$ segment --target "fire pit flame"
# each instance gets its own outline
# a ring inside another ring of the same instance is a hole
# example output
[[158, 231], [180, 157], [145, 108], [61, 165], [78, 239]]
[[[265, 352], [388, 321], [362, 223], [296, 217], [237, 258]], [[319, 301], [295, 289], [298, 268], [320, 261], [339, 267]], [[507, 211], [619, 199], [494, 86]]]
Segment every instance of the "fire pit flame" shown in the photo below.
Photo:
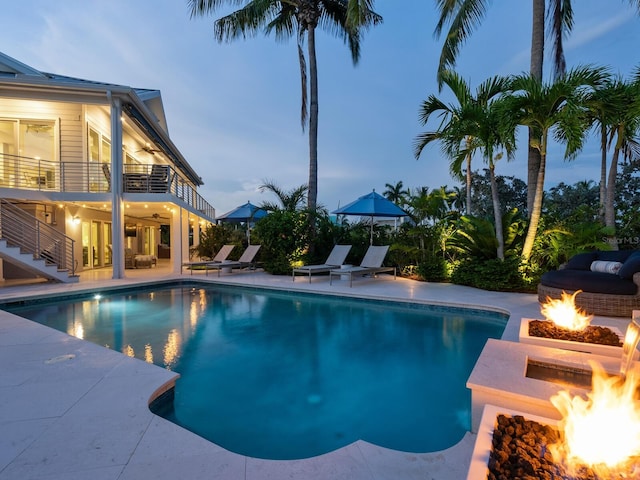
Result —
[[552, 299], [548, 297], [546, 303], [542, 304], [541, 311], [542, 315], [548, 320], [553, 322], [559, 327], [565, 328], [569, 330], [576, 331], [582, 330], [588, 327], [593, 317], [582, 310], [578, 309], [575, 304], [575, 296], [583, 291], [577, 289], [573, 294], [569, 294], [563, 291], [561, 295], [561, 299]]
[[562, 415], [559, 425], [561, 439], [559, 443], [550, 447], [555, 463], [563, 463], [571, 472], [577, 472], [581, 466], [586, 465], [603, 478], [637, 478], [640, 473], [640, 404], [637, 394], [640, 383], [640, 375], [637, 368], [629, 371], [623, 382], [618, 376], [609, 376], [597, 362], [590, 362], [593, 373], [592, 390], [585, 399], [579, 396], [572, 397], [568, 391], [562, 391], [551, 397], [550, 401]]

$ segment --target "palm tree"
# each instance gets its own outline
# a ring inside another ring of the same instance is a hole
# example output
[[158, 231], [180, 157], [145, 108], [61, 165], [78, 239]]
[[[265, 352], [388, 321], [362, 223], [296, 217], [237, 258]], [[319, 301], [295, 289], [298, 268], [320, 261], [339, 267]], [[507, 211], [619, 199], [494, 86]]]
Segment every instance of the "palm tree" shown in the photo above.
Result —
[[496, 97], [507, 89], [508, 82], [506, 78], [494, 77], [484, 82], [477, 88], [475, 98], [471, 93], [469, 86], [454, 72], [445, 72], [442, 79], [451, 89], [459, 102], [459, 106], [447, 106], [432, 94], [423, 104], [421, 110], [421, 120], [425, 125], [433, 113], [439, 112], [443, 120], [438, 131], [423, 133], [415, 139], [415, 153], [417, 158], [426, 145], [436, 140], [441, 142], [443, 152], [451, 161], [451, 171], [459, 173], [463, 162], [467, 163], [467, 211], [470, 215], [471, 207], [470, 202], [471, 190], [470, 163], [474, 152], [480, 151], [487, 162], [490, 169], [492, 197], [498, 244], [497, 256], [503, 260], [504, 256], [501, 226], [502, 222], [495, 173], [495, 160], [500, 158], [495, 150], [503, 147], [510, 159], [513, 154], [515, 141], [514, 136], [515, 128], [502, 122], [503, 114], [494, 104]]
[[[199, 0], [188, 0], [192, 17], [208, 15], [216, 11], [226, 4], [246, 5], [232, 13], [216, 20], [214, 24], [214, 33], [218, 42], [222, 43], [256, 34], [262, 30], [266, 35], [274, 32], [276, 40], [282, 40], [297, 36], [302, 88], [301, 119], [304, 130], [307, 120], [307, 90], [309, 94], [309, 113], [308, 117], [309, 135], [309, 189], [307, 198], [309, 211], [314, 212], [317, 206], [318, 132], [318, 81], [316, 51], [316, 28], [320, 27], [328, 32], [341, 38], [350, 48], [353, 63], [357, 65], [360, 55], [360, 40], [364, 29], [382, 22], [382, 17], [372, 10], [374, 0]], [[307, 86], [307, 61], [303, 49], [305, 38], [307, 42], [309, 81]]]
[[528, 73], [513, 77], [511, 88], [513, 92], [507, 100], [505, 117], [509, 117], [518, 124], [529, 127], [535, 132], [534, 141], [530, 146], [539, 151], [541, 160], [537, 179], [533, 205], [530, 213], [530, 219], [522, 254], [523, 260], [528, 261], [532, 251], [541, 215], [547, 156], [547, 148], [550, 132], [555, 133], [556, 139], [566, 144], [565, 159], [572, 159], [582, 147], [586, 130], [586, 116], [584, 112], [585, 98], [588, 93], [603, 83], [607, 77], [605, 70], [600, 68], [577, 67], [551, 83], [542, 82]]
[[601, 159], [599, 189], [599, 218], [603, 225], [605, 221], [604, 216], [604, 212], [606, 199], [607, 155], [609, 132], [608, 126], [612, 115], [612, 111], [619, 107], [615, 106], [619, 102], [618, 94], [611, 81], [607, 81], [602, 87], [596, 89], [588, 95], [585, 104], [587, 111], [589, 125], [597, 130], [599, 135], [601, 155]]
[[395, 185], [387, 183], [385, 185], [386, 190], [383, 192], [383, 196], [392, 202], [402, 206], [406, 202], [406, 198], [410, 193], [408, 189], [403, 189], [403, 181], [398, 181]]
[[[471, 146], [474, 139], [462, 131], [462, 138], [451, 138], [451, 134], [462, 109], [471, 104], [478, 102], [487, 102], [491, 98], [501, 92], [503, 85], [486, 85], [482, 90], [478, 89], [474, 98], [469, 85], [454, 71], [444, 71], [442, 75], [442, 80], [449, 88], [457, 100], [457, 104], [447, 104], [432, 94], [420, 106], [420, 121], [423, 126], [427, 124], [434, 113], [442, 119], [437, 130], [418, 135], [414, 142], [414, 157], [419, 158], [424, 148], [433, 141], [440, 141], [445, 155], [452, 160], [450, 167], [451, 174], [458, 179], [462, 177], [463, 163], [466, 167], [466, 214], [471, 215], [471, 193], [472, 173], [471, 169], [472, 151]], [[460, 158], [457, 154], [461, 142], [465, 142], [469, 154], [464, 158]]]
[[429, 224], [435, 225], [445, 220], [449, 215], [451, 211], [451, 205], [455, 198], [455, 192], [448, 190], [446, 186], [431, 190], [427, 186], [422, 186], [410, 191], [406, 200], [409, 216], [414, 223], [419, 226], [423, 226]]
[[[513, 158], [515, 150], [515, 126], [508, 121], [508, 114], [503, 111], [506, 107], [504, 98], [495, 97], [486, 101], [478, 102], [463, 109], [460, 125], [463, 131], [473, 138], [470, 147], [462, 148], [457, 155], [461, 158], [466, 157], [474, 152], [480, 152], [488, 166], [489, 173], [497, 244], [496, 255], [501, 260], [505, 259], [502, 213], [495, 172], [496, 163], [506, 153], [508, 160]], [[479, 92], [490, 90], [497, 91], [506, 89], [507, 79], [496, 77], [485, 82], [478, 88]]]
[[621, 152], [625, 159], [637, 158], [639, 150], [640, 116], [640, 79], [636, 78], [634, 82], [626, 83], [620, 79], [610, 82], [610, 86], [618, 100], [612, 102], [614, 109], [608, 118], [609, 142], [614, 146], [607, 180], [604, 211], [605, 226], [615, 233], [616, 215], [614, 204], [616, 188], [617, 170]]
[[274, 211], [281, 210], [290, 212], [294, 212], [300, 209], [305, 200], [308, 189], [307, 185], [302, 185], [293, 189], [286, 191], [281, 188], [273, 181], [265, 180], [263, 184], [259, 187], [260, 193], [268, 191], [274, 194], [278, 199], [280, 205], [272, 202], [264, 202], [260, 205], [262, 209], [268, 211]]

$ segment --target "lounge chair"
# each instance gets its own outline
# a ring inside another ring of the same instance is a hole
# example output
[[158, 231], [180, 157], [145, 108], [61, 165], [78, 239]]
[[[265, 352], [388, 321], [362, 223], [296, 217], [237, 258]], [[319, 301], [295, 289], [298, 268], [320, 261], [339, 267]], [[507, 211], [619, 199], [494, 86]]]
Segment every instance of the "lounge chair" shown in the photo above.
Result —
[[363, 276], [370, 275], [375, 276], [379, 273], [393, 271], [394, 279], [396, 278], [396, 267], [383, 267], [382, 264], [389, 248], [388, 244], [386, 246], [370, 246], [367, 251], [360, 265], [360, 266], [343, 267], [339, 269], [330, 270], [330, 283], [331, 285], [333, 276], [338, 275], [344, 275], [349, 277], [350, 287], [352, 286], [352, 282], [353, 276]]
[[162, 165], [154, 164], [152, 166], [151, 173], [149, 177], [149, 193], [166, 193], [169, 188], [169, 176], [170, 170], [168, 165]]
[[218, 270], [218, 277], [220, 276], [220, 272], [224, 270], [230, 272], [235, 268], [246, 268], [248, 267], [255, 268], [255, 256], [262, 245], [249, 245], [237, 261], [227, 260], [223, 262], [208, 265], [207, 268]]
[[296, 273], [309, 275], [309, 283], [311, 283], [311, 276], [315, 273], [326, 273], [342, 265], [344, 262], [348, 253], [352, 247], [351, 245], [335, 245], [324, 264], [311, 265], [307, 265], [292, 269], [292, 281], [295, 281], [295, 277]]
[[193, 274], [194, 267], [204, 267], [205, 275], [208, 275], [208, 269], [210, 269], [210, 266], [226, 261], [228, 256], [231, 252], [234, 249], [235, 245], [228, 244], [230, 245], [223, 245], [221, 248], [212, 260], [204, 261], [188, 262], [184, 262], [181, 267], [189, 267], [191, 271], [191, 274]]

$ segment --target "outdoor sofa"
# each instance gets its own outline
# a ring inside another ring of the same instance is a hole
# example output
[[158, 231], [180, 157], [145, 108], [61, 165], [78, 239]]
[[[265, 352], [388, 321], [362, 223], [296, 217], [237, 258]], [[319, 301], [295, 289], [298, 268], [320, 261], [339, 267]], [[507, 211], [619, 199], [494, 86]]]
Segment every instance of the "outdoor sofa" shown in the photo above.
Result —
[[538, 299], [542, 304], [549, 299], [560, 299], [562, 292], [573, 293], [578, 290], [583, 291], [575, 296], [575, 305], [593, 315], [621, 317], [631, 317], [633, 309], [640, 309], [640, 250], [619, 250], [617, 251], [596, 251], [577, 254], [559, 269], [543, 274], [538, 289]]

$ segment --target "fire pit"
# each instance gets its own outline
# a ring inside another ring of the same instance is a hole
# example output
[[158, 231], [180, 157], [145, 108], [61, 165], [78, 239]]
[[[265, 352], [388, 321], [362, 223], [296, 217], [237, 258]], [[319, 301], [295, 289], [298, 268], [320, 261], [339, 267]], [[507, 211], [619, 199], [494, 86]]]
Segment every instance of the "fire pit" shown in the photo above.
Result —
[[541, 313], [547, 320], [539, 320], [522, 318], [520, 327], [519, 340], [523, 342], [597, 354], [620, 357], [622, 352], [622, 333], [618, 328], [601, 325], [590, 325], [593, 316], [577, 308], [575, 304], [575, 297], [582, 291], [577, 291], [571, 295], [563, 291], [561, 299], [547, 299], [547, 302], [541, 305]]
[[625, 379], [607, 375], [598, 364], [593, 363], [593, 386], [589, 394], [572, 396], [568, 391], [561, 391], [549, 399], [561, 414], [561, 421], [503, 409], [489, 404], [485, 407], [468, 474], [467, 480], [490, 479], [514, 480], [519, 479], [580, 480], [628, 479], [640, 477], [640, 404], [638, 392], [638, 369], [631, 370]]
[[622, 352], [623, 333], [617, 328], [612, 326], [596, 325], [590, 325], [579, 332], [556, 326], [552, 321], [545, 320], [522, 318], [520, 323], [519, 342], [590, 353], [621, 358]]

